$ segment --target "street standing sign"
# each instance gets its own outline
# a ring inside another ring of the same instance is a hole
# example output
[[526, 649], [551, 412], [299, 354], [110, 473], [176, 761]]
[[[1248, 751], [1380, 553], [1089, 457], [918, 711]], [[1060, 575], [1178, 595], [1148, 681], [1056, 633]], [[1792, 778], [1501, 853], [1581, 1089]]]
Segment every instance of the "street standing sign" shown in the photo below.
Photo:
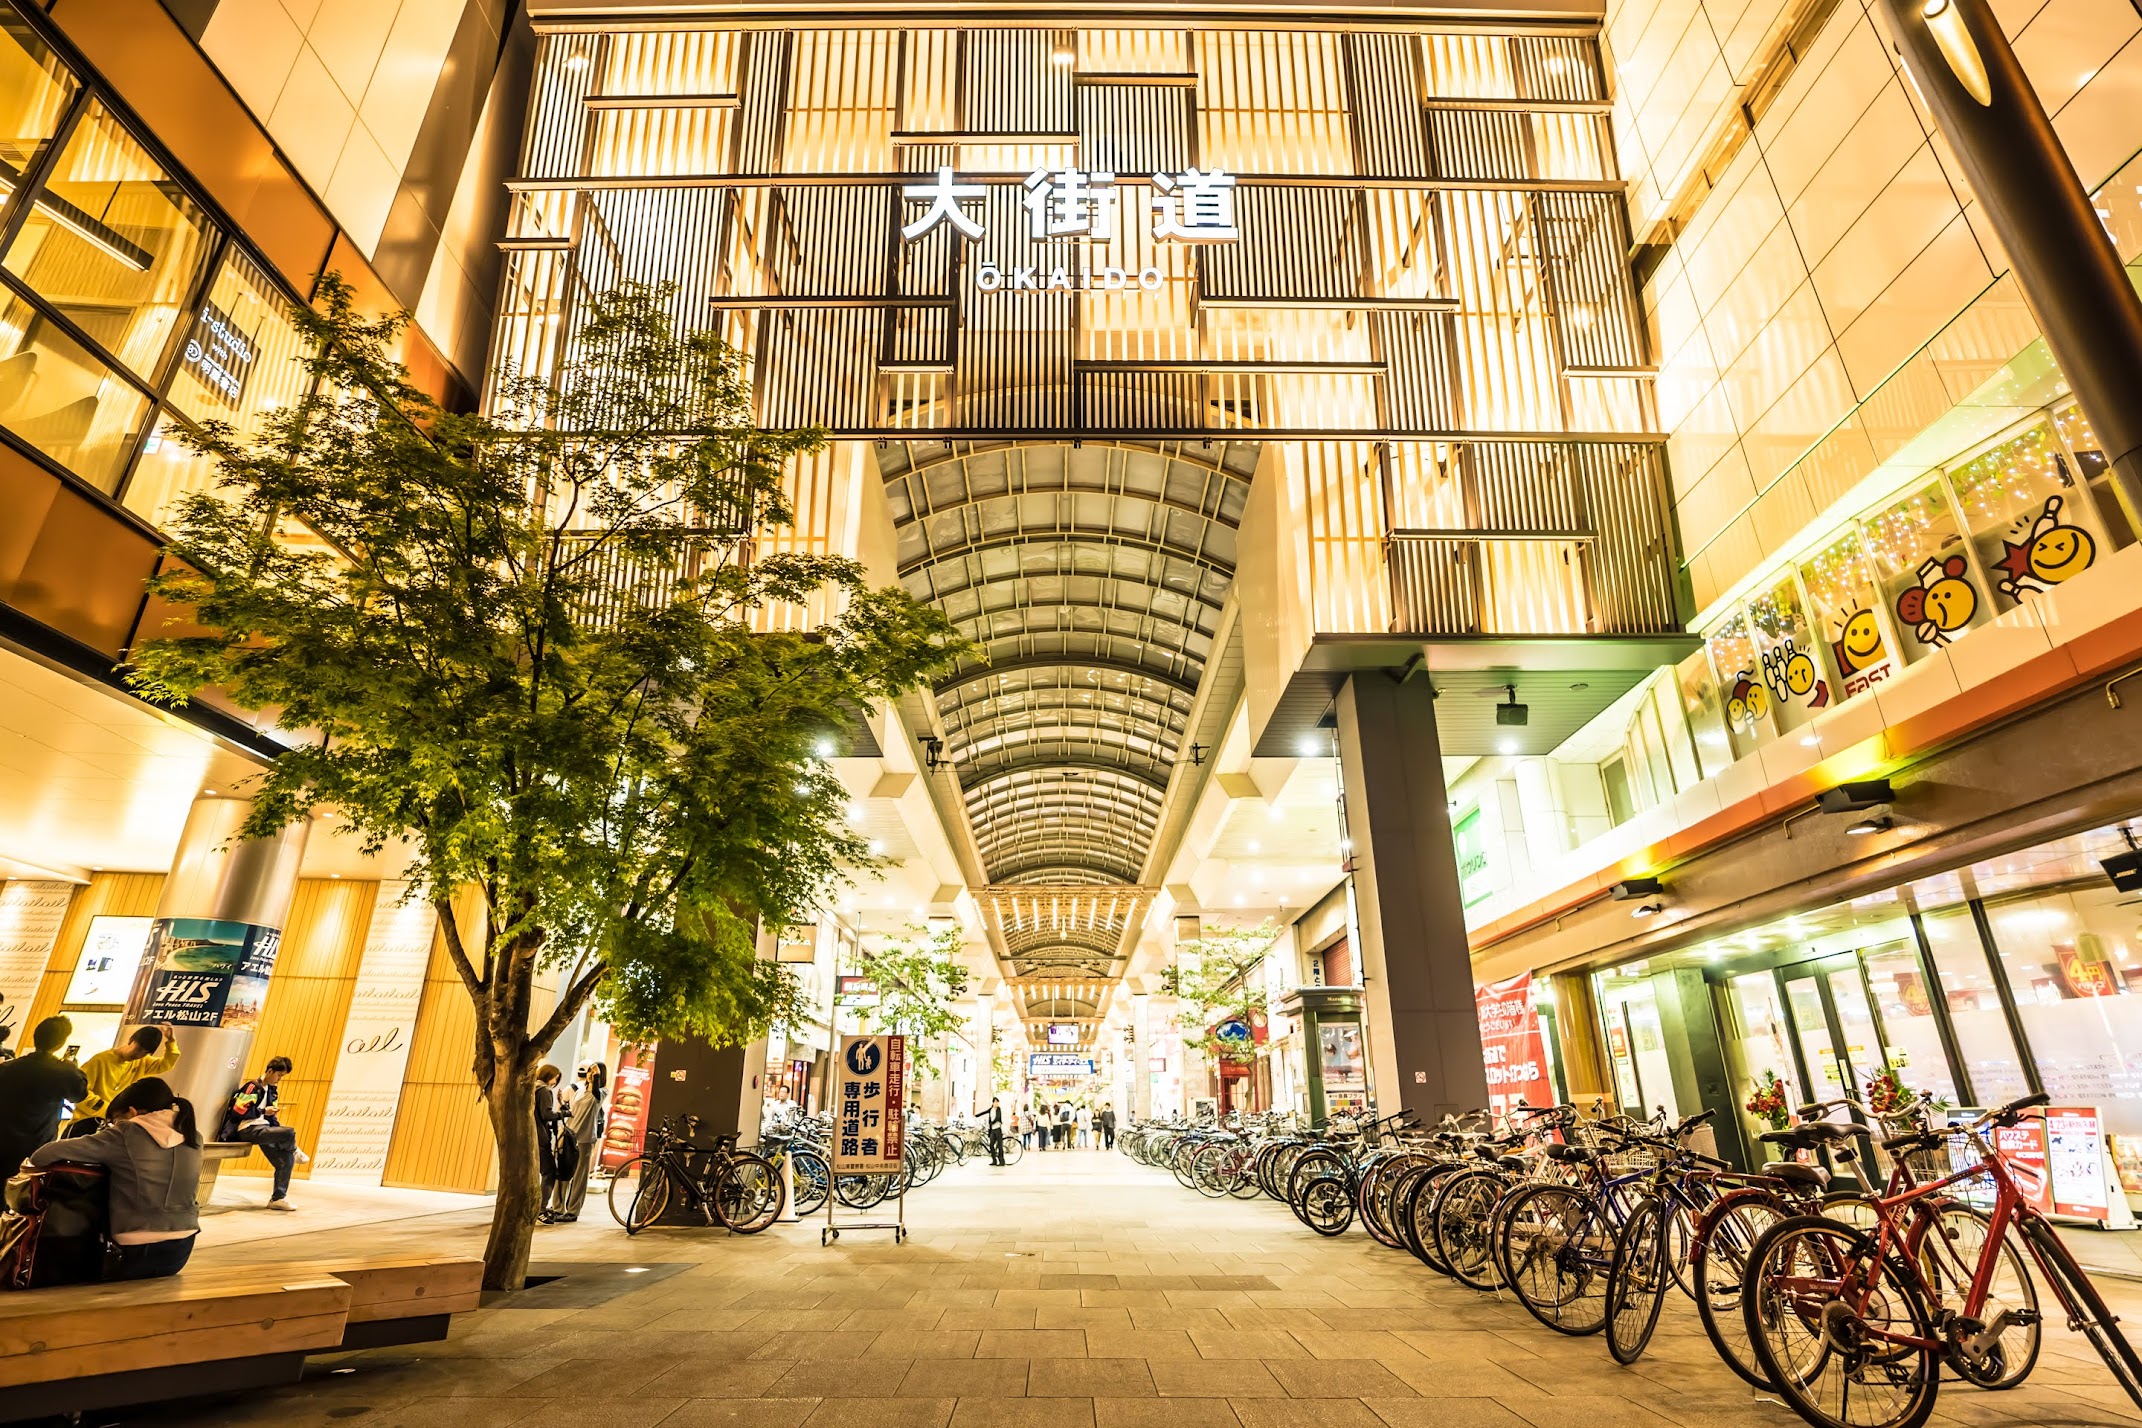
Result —
[[836, 1077], [835, 1124], [832, 1170], [838, 1174], [896, 1174], [903, 1169], [905, 1096], [904, 1077], [904, 1037], [895, 1035], [842, 1036]]

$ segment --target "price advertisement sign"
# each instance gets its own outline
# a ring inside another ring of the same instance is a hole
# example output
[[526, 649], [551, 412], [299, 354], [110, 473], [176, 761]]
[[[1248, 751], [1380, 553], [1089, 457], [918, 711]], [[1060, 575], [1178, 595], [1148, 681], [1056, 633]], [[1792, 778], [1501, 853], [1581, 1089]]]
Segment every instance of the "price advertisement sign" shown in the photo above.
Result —
[[2024, 1119], [2014, 1126], [1994, 1126], [1992, 1143], [2007, 1163], [2019, 1190], [2032, 1205], [2043, 1213], [2052, 1214], [2054, 1207], [2051, 1179], [2048, 1170], [2048, 1146], [2045, 1123], [2036, 1119]]
[[1549, 1077], [1541, 1024], [1533, 1002], [1530, 973], [1509, 980], [1476, 988], [1476, 1003], [1491, 1111], [1499, 1116], [1519, 1103], [1537, 1107], [1553, 1105], [1555, 1100]]
[[903, 1169], [905, 1037], [895, 1035], [843, 1036], [837, 1063], [833, 1168], [836, 1173], [892, 1174]]
[[2110, 1192], [2105, 1173], [2103, 1121], [2095, 1107], [2047, 1107], [2043, 1114], [2051, 1183], [2051, 1209], [2053, 1214], [2095, 1221], [2107, 1220], [2110, 1215]]

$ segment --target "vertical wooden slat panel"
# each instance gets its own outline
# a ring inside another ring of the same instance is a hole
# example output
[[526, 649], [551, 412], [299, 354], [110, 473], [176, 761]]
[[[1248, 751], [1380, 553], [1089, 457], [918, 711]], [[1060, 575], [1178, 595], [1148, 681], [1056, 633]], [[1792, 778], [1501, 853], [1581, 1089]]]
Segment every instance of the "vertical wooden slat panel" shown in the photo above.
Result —
[[[450, 960], [443, 932], [435, 932], [432, 953], [411, 1039], [411, 1048], [382, 1183], [389, 1186], [486, 1193], [495, 1186], [495, 1147], [487, 1114], [472, 1072], [475, 1025], [474, 1007]], [[467, 937], [480, 937], [479, 901], [471, 895], [456, 901]]]

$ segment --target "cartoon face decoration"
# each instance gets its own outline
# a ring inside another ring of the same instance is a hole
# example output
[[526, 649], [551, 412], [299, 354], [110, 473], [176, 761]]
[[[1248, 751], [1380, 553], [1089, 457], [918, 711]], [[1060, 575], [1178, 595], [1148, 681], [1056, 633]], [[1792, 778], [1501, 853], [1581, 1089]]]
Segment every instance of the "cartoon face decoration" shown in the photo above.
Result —
[[1842, 673], [1849, 676], [1880, 662], [1887, 656], [1879, 626], [1872, 609], [1860, 608], [1845, 617], [1833, 646]]
[[1921, 643], [1935, 647], [1945, 646], [1967, 627], [1978, 610], [1978, 593], [1968, 578], [1968, 563], [1961, 553], [1927, 559], [1916, 572], [1919, 583], [1900, 592], [1895, 603], [1896, 615]]
[[1788, 637], [1763, 654], [1763, 673], [1771, 694], [1778, 702], [1799, 701], [1812, 710], [1827, 707], [1831, 693], [1811, 655], [1800, 649], [1792, 638]]
[[1727, 702], [1727, 720], [1732, 726], [1743, 728], [1752, 726], [1768, 713], [1769, 703], [1762, 684], [1757, 681], [1753, 669], [1739, 671], [1734, 679]]
[[2057, 495], [2049, 497], [2023, 543], [2004, 539], [2004, 556], [1995, 565], [1997, 585], [2001, 592], [2019, 603], [2023, 595], [2048, 590], [2089, 568], [2095, 560], [2095, 538], [2083, 527], [2062, 521], [2063, 498]]

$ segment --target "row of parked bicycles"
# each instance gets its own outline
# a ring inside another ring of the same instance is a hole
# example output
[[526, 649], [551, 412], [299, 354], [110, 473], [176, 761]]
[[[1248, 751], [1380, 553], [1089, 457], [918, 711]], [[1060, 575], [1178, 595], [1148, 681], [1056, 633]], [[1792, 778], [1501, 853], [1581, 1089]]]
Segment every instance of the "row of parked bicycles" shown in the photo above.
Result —
[[1518, 1108], [1498, 1123], [1479, 1113], [1423, 1128], [1407, 1114], [1303, 1128], [1282, 1117], [1136, 1126], [1118, 1139], [1123, 1152], [1207, 1196], [1280, 1199], [1317, 1234], [1338, 1236], [1357, 1223], [1370, 1237], [1473, 1290], [1508, 1294], [1544, 1327], [1566, 1335], [1602, 1334], [1615, 1361], [1633, 1364], [1647, 1351], [1670, 1293], [1690, 1299], [1704, 1331], [1729, 1369], [1821, 1428], [1918, 1428], [1932, 1414], [1944, 1369], [1980, 1389], [2005, 1390], [2024, 1382], [2040, 1358], [2046, 1293], [2068, 1327], [2089, 1341], [2129, 1397], [2142, 1407], [2142, 1364], [2100, 1292], [2021, 1184], [2042, 1174], [2001, 1152], [1996, 1131], [2030, 1117], [2048, 1098], [2036, 1094], [1947, 1126], [1925, 1100], [1887, 1116], [1870, 1116], [1854, 1097], [1799, 1108], [1798, 1123], [1761, 1135], [1782, 1158], [1744, 1172], [1691, 1145], [1711, 1111], [1672, 1124], [1556, 1108]]
[[824, 1208], [829, 1195], [845, 1208], [868, 1209], [888, 1198], [924, 1186], [971, 1155], [986, 1154], [986, 1142], [978, 1129], [910, 1121], [904, 1138], [902, 1171], [873, 1174], [833, 1173], [828, 1148], [832, 1121], [823, 1116], [798, 1118], [778, 1128], [769, 1128], [757, 1146], [744, 1148], [732, 1134], [703, 1141], [698, 1117], [661, 1123], [648, 1132], [642, 1152], [611, 1173], [606, 1196], [612, 1216], [632, 1235], [656, 1225], [671, 1213], [741, 1234], [758, 1233], [781, 1219], [792, 1191], [796, 1216], [805, 1218]]

